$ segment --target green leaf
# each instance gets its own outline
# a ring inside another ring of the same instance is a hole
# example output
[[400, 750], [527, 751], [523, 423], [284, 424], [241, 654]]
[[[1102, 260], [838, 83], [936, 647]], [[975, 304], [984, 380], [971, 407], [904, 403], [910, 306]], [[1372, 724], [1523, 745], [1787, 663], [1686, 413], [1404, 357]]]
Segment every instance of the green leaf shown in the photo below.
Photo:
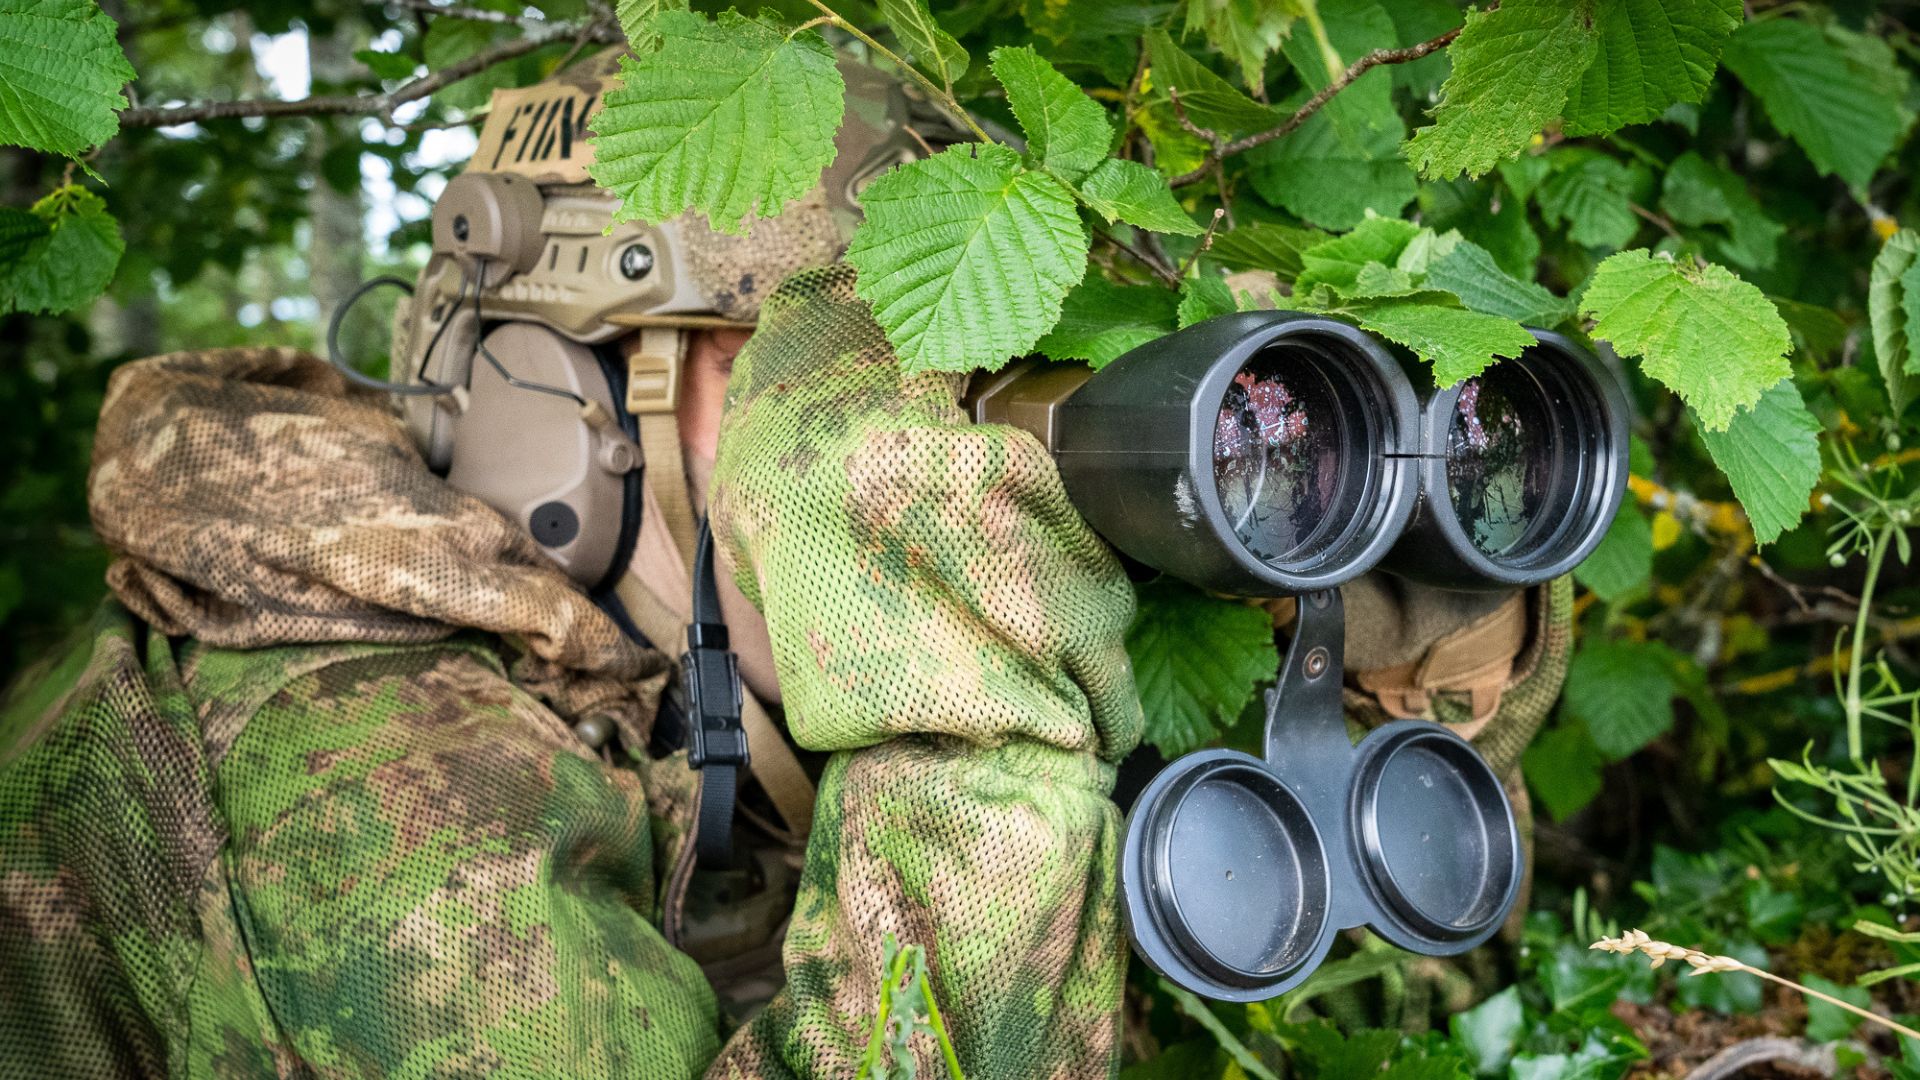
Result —
[[1609, 0], [1594, 9], [1599, 44], [1592, 61], [1570, 90], [1565, 110], [1567, 135], [1574, 136], [1608, 133], [1629, 125], [1655, 121], [1675, 102], [1701, 102], [1711, 81], [1723, 45], [1742, 18], [1741, 0]]
[[[1253, 184], [1262, 197], [1313, 224], [1334, 230], [1353, 228], [1370, 212], [1395, 216], [1415, 197], [1417, 186], [1412, 171], [1399, 152], [1406, 128], [1391, 99], [1392, 81], [1361, 79], [1348, 86], [1288, 137], [1263, 144], [1248, 154]], [[1327, 5], [1323, 13], [1327, 37], [1341, 68], [1374, 49], [1394, 47], [1397, 39], [1393, 22], [1378, 4], [1365, 1]], [[1283, 50], [1305, 87], [1280, 105], [1281, 111], [1290, 115], [1332, 80], [1321, 48], [1309, 33], [1290, 37]]]
[[1454, 1040], [1465, 1050], [1476, 1073], [1485, 1077], [1502, 1073], [1518, 1045], [1524, 1022], [1523, 1010], [1517, 986], [1511, 986], [1467, 1011], [1455, 1014], [1449, 1021], [1449, 1028]]
[[1322, 111], [1285, 138], [1259, 145], [1247, 153], [1253, 187], [1264, 199], [1313, 224], [1336, 230], [1353, 228], [1370, 213], [1390, 217], [1396, 215], [1417, 195], [1417, 180], [1399, 152], [1399, 134], [1376, 136], [1361, 144], [1348, 143]]
[[47, 238], [51, 232], [50, 222], [41, 215], [11, 207], [0, 206], [0, 268], [9, 268], [28, 255], [34, 244]]
[[1322, 230], [1270, 223], [1249, 223], [1216, 235], [1207, 256], [1232, 269], [1260, 269], [1272, 271], [1283, 280], [1292, 280], [1303, 269], [1302, 252], [1331, 238]]
[[1630, 242], [1640, 225], [1630, 206], [1634, 175], [1626, 165], [1605, 155], [1581, 153], [1559, 169], [1537, 190], [1536, 201], [1547, 224], [1554, 226], [1567, 225], [1569, 239], [1582, 246], [1617, 249]]
[[1522, 754], [1522, 771], [1534, 796], [1556, 821], [1563, 821], [1589, 804], [1603, 790], [1602, 772], [1605, 762], [1584, 726], [1578, 723], [1567, 723], [1556, 727], [1539, 736]]
[[1085, 360], [1096, 370], [1128, 351], [1175, 330], [1177, 297], [1170, 289], [1154, 286], [1132, 286], [1115, 284], [1097, 273], [1091, 273], [1065, 297], [1060, 319], [1053, 329], [1040, 339], [1036, 349], [1053, 360]]
[[969, 54], [959, 42], [942, 28], [922, 0], [878, 0], [879, 15], [905, 47], [916, 63], [944, 86], [949, 88], [964, 75], [970, 65]]
[[1432, 366], [1435, 382], [1443, 388], [1479, 374], [1499, 358], [1516, 358], [1535, 341], [1531, 333], [1511, 319], [1413, 299], [1355, 302], [1342, 309], [1355, 317], [1362, 327], [1411, 349]]
[[1920, 290], [1908, 288], [1908, 280], [1920, 262], [1920, 232], [1904, 228], [1888, 238], [1873, 263], [1868, 294], [1868, 306], [1875, 353], [1887, 389], [1893, 415], [1898, 416], [1920, 392], [1920, 342], [1908, 331], [1920, 313]]
[[593, 122], [595, 163], [588, 170], [596, 181], [622, 199], [614, 220], [668, 221], [691, 207], [705, 213], [715, 228], [738, 233], [753, 216], [770, 217], [813, 188], [836, 153], [833, 138], [842, 117], [844, 85], [831, 48], [816, 31], [789, 32], [770, 15], [756, 22], [729, 10], [715, 22], [690, 12], [666, 11], [650, 24], [662, 36], [659, 51], [621, 61], [622, 85], [604, 96], [605, 106]]
[[1248, 88], [1263, 86], [1265, 58], [1285, 40], [1294, 21], [1313, 0], [1187, 0], [1186, 34], [1201, 32], [1215, 49], [1240, 67]]
[[[421, 44], [423, 59], [430, 70], [440, 70], [461, 62], [519, 32], [515, 27], [498, 23], [443, 17], [430, 20]], [[440, 89], [432, 96], [443, 106], [462, 110], [477, 109], [487, 104], [494, 89], [514, 86], [517, 81], [517, 64], [507, 63], [492, 66]]]
[[1838, 39], [1809, 23], [1787, 17], [1746, 24], [1733, 33], [1722, 60], [1761, 101], [1775, 127], [1795, 140], [1822, 174], [1838, 175], [1854, 188], [1863, 190], [1913, 120], [1896, 97], [1886, 93], [1882, 77]]
[[859, 273], [858, 294], [869, 301], [908, 371], [998, 368], [1012, 355], [1026, 352], [1058, 319], [1064, 294], [1086, 274], [1089, 239], [1070, 190], [1048, 174], [1023, 169], [1017, 152], [1000, 145], [967, 145], [902, 166], [874, 180], [862, 194], [865, 218], [846, 256]]
[[1069, 182], [1076, 182], [1105, 158], [1114, 135], [1104, 109], [1058, 72], [1031, 47], [997, 47], [990, 57], [992, 72], [1007, 92], [1008, 102], [1027, 137], [1030, 157], [1058, 173]]
[[1640, 592], [1650, 581], [1654, 553], [1651, 522], [1630, 498], [1619, 510], [1600, 544], [1574, 571], [1575, 579], [1604, 601], [1614, 603]]
[[410, 78], [419, 67], [419, 62], [412, 57], [403, 53], [377, 51], [370, 49], [361, 49], [353, 53], [354, 58], [362, 63], [380, 80], [397, 80]]
[[1432, 259], [1426, 268], [1424, 282], [1427, 286], [1451, 292], [1469, 309], [1506, 318], [1531, 326], [1549, 328], [1571, 317], [1572, 304], [1532, 281], [1522, 281], [1505, 273], [1486, 249], [1460, 238], [1444, 253]]
[[[1813, 1042], [1829, 1042], [1847, 1038], [1862, 1021], [1858, 1015], [1825, 1001], [1810, 996], [1805, 998], [1807, 1009], [1806, 1038]], [[1804, 985], [1861, 1008], [1871, 1006], [1871, 996], [1864, 988], [1843, 986], [1817, 975], [1804, 973], [1800, 981]]]
[[1822, 474], [1818, 441], [1821, 423], [1809, 412], [1791, 379], [1784, 379], [1765, 392], [1757, 403], [1736, 413], [1724, 432], [1701, 430], [1700, 434], [1716, 465], [1721, 469], [1750, 520], [1759, 545], [1767, 544], [1798, 523], [1809, 507], [1810, 497]]
[[1668, 730], [1674, 721], [1673, 697], [1679, 692], [1673, 669], [1678, 658], [1669, 648], [1658, 643], [1600, 639], [1583, 644], [1570, 659], [1563, 697], [1569, 713], [1584, 723], [1596, 747], [1611, 760], [1626, 758]]
[[1294, 285], [1295, 293], [1301, 294], [1320, 284], [1326, 284], [1339, 291], [1353, 288], [1362, 267], [1369, 263], [1392, 264], [1406, 247], [1421, 231], [1419, 226], [1396, 218], [1375, 217], [1366, 219], [1350, 232], [1315, 245], [1300, 253], [1303, 268]]
[[1156, 29], [1146, 35], [1154, 89], [1163, 95], [1170, 89], [1177, 90], [1181, 104], [1192, 121], [1198, 126], [1214, 130], [1223, 136], [1234, 132], [1263, 130], [1277, 125], [1284, 117], [1272, 109], [1255, 101], [1176, 46], [1164, 31]]
[[1144, 740], [1170, 759], [1213, 740], [1253, 699], [1256, 683], [1273, 677], [1278, 665], [1270, 617], [1261, 608], [1215, 598], [1165, 576], [1138, 587], [1139, 610], [1125, 638], [1146, 719]]
[[617, 0], [616, 15], [623, 31], [636, 54], [650, 51], [659, 44], [660, 36], [654, 25], [654, 19], [663, 11], [684, 11], [688, 9], [687, 0]]
[[1215, 316], [1234, 313], [1237, 307], [1233, 292], [1223, 277], [1211, 274], [1203, 274], [1183, 280], [1177, 312], [1178, 328], [1183, 329]]
[[1464, 173], [1477, 177], [1525, 147], [1535, 134], [1560, 115], [1568, 93], [1593, 56], [1596, 48], [1591, 3], [1556, 0], [1510, 0], [1494, 10], [1469, 12], [1461, 34], [1450, 47], [1453, 67], [1433, 115], [1434, 124], [1415, 133], [1407, 148], [1408, 159], [1424, 177], [1445, 179]]
[[[75, 184], [58, 189], [35, 204], [31, 212], [48, 226], [44, 235], [28, 240], [16, 259], [0, 260], [0, 316], [14, 311], [51, 314], [78, 310], [97, 298], [110, 283], [125, 247], [119, 227], [99, 197]], [[5, 245], [8, 250], [20, 250], [19, 239], [26, 229], [19, 222], [7, 221]]]
[[1767, 216], [1759, 203], [1748, 192], [1743, 181], [1730, 171], [1712, 164], [1691, 150], [1672, 161], [1664, 178], [1661, 207], [1673, 221], [1682, 226], [1720, 225], [1728, 229], [1729, 239], [1716, 245], [1718, 255], [1754, 270], [1773, 267], [1784, 227]]
[[1717, 264], [1700, 267], [1636, 250], [1617, 253], [1600, 264], [1581, 299], [1581, 312], [1595, 319], [1594, 337], [1609, 342], [1621, 355], [1640, 357], [1643, 370], [1679, 394], [1697, 412], [1709, 430], [1725, 430], [1737, 409], [1754, 404], [1764, 392], [1789, 375], [1787, 326], [1763, 293]]
[[1110, 223], [1117, 220], [1156, 232], [1194, 236], [1204, 231], [1176, 201], [1165, 177], [1152, 168], [1135, 162], [1109, 158], [1098, 164], [1079, 184], [1078, 193], [1083, 201]]
[[117, 40], [117, 24], [91, 0], [0, 0], [0, 91], [0, 141], [74, 159], [118, 133], [118, 112], [128, 104], [120, 89], [136, 77]]

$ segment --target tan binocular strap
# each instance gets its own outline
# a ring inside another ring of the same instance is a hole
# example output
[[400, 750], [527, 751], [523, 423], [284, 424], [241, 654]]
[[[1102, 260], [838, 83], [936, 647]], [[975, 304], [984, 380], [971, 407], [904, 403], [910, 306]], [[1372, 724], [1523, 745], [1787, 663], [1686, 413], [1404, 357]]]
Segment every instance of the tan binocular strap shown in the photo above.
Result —
[[1470, 704], [1470, 720], [1454, 728], [1462, 737], [1472, 739], [1497, 712], [1502, 695], [1512, 680], [1514, 666], [1525, 645], [1527, 632], [1526, 597], [1518, 592], [1493, 611], [1436, 640], [1418, 660], [1389, 667], [1353, 672], [1356, 685], [1374, 696], [1391, 716], [1416, 717], [1429, 713], [1432, 695], [1443, 692], [1464, 695]]

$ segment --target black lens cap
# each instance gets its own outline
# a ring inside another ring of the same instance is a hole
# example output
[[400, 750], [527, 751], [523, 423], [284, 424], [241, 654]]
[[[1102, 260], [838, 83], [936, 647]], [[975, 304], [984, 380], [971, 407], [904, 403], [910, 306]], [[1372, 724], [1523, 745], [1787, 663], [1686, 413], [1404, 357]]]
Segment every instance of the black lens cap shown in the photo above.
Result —
[[1219, 1000], [1250, 1001], [1270, 998], [1304, 982], [1326, 956], [1339, 929], [1365, 925], [1395, 945], [1423, 955], [1454, 955], [1482, 942], [1498, 929], [1516, 900], [1524, 871], [1518, 831], [1503, 785], [1470, 743], [1440, 724], [1411, 720], [1388, 723], [1354, 746], [1341, 709], [1343, 610], [1335, 591], [1301, 597], [1291, 643], [1269, 700], [1263, 759], [1233, 750], [1205, 750], [1180, 757], [1149, 782], [1127, 816], [1120, 878], [1123, 913], [1136, 950], [1151, 967], [1195, 994]]
[[1142, 795], [1129, 818], [1121, 881], [1134, 937], [1149, 964], [1179, 983], [1221, 1000], [1256, 1000], [1276, 994], [1292, 976], [1304, 977], [1327, 944], [1330, 886], [1326, 852], [1319, 831], [1301, 800], [1258, 759], [1228, 750], [1188, 755], [1161, 773]]
[[1517, 826], [1501, 783], [1472, 746], [1440, 725], [1408, 720], [1376, 730], [1358, 749], [1359, 764], [1353, 778], [1351, 814], [1365, 881], [1384, 904], [1386, 919], [1376, 920], [1376, 930], [1396, 944], [1432, 955], [1462, 951], [1499, 925], [1513, 902], [1520, 883], [1521, 856]]

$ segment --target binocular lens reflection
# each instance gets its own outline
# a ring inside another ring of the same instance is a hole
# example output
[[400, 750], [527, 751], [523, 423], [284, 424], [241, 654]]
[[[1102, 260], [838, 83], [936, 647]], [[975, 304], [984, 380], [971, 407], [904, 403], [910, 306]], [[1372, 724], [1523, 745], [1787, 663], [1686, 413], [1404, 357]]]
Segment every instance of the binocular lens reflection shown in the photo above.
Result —
[[1354, 474], [1365, 467], [1363, 456], [1352, 451], [1360, 433], [1352, 427], [1359, 412], [1330, 369], [1309, 345], [1291, 344], [1268, 349], [1241, 368], [1224, 394], [1216, 416], [1214, 439], [1214, 481], [1223, 509], [1237, 537], [1255, 557], [1270, 563], [1305, 561], [1327, 550], [1354, 519], [1363, 485]]
[[1546, 393], [1530, 372], [1517, 363], [1500, 364], [1462, 385], [1448, 435], [1446, 468], [1449, 493], [1457, 518], [1477, 548], [1490, 557], [1503, 557], [1530, 546], [1555, 482], [1559, 454], [1553, 438], [1554, 423]]

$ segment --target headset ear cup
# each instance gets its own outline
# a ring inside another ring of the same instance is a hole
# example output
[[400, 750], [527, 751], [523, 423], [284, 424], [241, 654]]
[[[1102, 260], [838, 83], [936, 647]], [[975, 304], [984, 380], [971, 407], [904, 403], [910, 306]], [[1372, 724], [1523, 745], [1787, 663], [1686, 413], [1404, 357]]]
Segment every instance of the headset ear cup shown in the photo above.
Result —
[[[450, 420], [449, 483], [495, 507], [521, 527], [582, 587], [592, 589], [616, 576], [629, 502], [638, 502], [640, 461], [637, 444], [609, 418], [621, 415], [603, 364], [592, 349], [537, 325], [515, 322], [488, 331], [482, 344], [521, 385], [515, 387], [491, 364], [473, 364], [465, 404]], [[596, 425], [576, 401], [560, 393], [529, 389], [525, 384], [537, 384], [585, 400], [603, 419]]]
[[[643, 521], [646, 462], [642, 451], [638, 467], [629, 470], [622, 476], [622, 494], [614, 549], [605, 573], [591, 588], [594, 593], [609, 591], [616, 585], [631, 561]], [[626, 397], [627, 373], [624, 361], [613, 346], [600, 346], [593, 350], [611, 401], [624, 404]], [[621, 407], [613, 411], [623, 434], [639, 447], [638, 418]]]

